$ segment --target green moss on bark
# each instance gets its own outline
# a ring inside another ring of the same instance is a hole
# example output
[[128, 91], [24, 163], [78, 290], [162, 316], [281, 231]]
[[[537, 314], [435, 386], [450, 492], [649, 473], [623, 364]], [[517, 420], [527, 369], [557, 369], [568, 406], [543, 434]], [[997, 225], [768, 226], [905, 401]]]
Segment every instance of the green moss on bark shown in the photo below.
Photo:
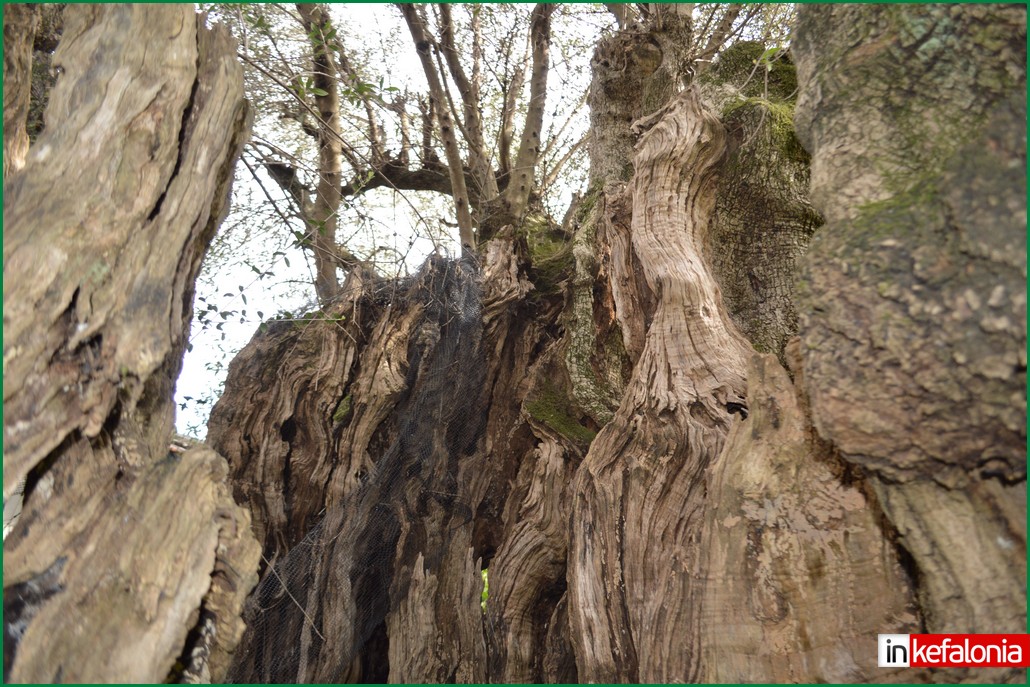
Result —
[[766, 50], [766, 45], [757, 41], [739, 41], [726, 49], [720, 54], [717, 62], [699, 78], [702, 83], [717, 84], [730, 84], [742, 89], [742, 94], [746, 97], [761, 97], [767, 93], [770, 100], [783, 101], [793, 98], [798, 86], [795, 66], [790, 59], [789, 54], [785, 54], [769, 64], [767, 87], [765, 66], [758, 64]]
[[597, 433], [581, 425], [573, 413], [576, 403], [563, 394], [552, 382], [544, 382], [532, 399], [528, 400], [525, 405], [526, 411], [535, 419], [559, 434], [578, 444], [589, 445], [595, 437]]
[[344, 420], [350, 412], [352, 404], [352, 394], [348, 394], [342, 398], [333, 414], [332, 419], [334, 423], [338, 423]]

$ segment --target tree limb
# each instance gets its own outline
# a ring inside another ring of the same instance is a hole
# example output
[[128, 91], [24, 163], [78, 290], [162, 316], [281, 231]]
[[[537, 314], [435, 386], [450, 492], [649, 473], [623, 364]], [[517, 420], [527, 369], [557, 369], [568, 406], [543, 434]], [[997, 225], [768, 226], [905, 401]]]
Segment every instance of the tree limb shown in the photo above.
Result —
[[557, 179], [561, 171], [577, 152], [582, 149], [586, 142], [587, 138], [584, 134], [576, 143], [571, 146], [544, 176], [539, 188], [541, 193], [546, 192]]
[[474, 62], [473, 79], [468, 78], [460, 62], [458, 52], [455, 46], [453, 23], [450, 5], [445, 3], [438, 5], [440, 20], [440, 47], [451, 75], [457, 87], [462, 100], [464, 125], [462, 129], [469, 151], [469, 162], [481, 196], [490, 197], [497, 195], [497, 185], [485, 146], [483, 135], [483, 126], [479, 109], [480, 103], [480, 86], [478, 78], [477, 50], [478, 42], [478, 11], [474, 10], [473, 21], [473, 50]]
[[431, 99], [437, 101], [436, 113], [449, 167], [453, 198], [459, 227], [459, 237], [464, 250], [475, 251], [475, 239], [467, 189], [462, 171], [463, 167], [452, 120], [446, 108], [443, 104], [445, 99], [440, 77], [430, 55], [430, 43], [426, 33], [425, 23], [412, 4], [399, 4], [398, 6], [407, 24], [429, 84]]
[[530, 86], [530, 99], [524, 128], [522, 133], [519, 150], [512, 173], [512, 177], [503, 194], [511, 217], [517, 218], [525, 211], [534, 183], [534, 171], [540, 151], [540, 138], [544, 112], [549, 64], [550, 30], [550, 20], [555, 5], [540, 3], [534, 8], [531, 18], [531, 40], [533, 52], [533, 62]]
[[335, 261], [329, 257], [335, 252], [337, 220], [341, 201], [342, 165], [342, 142], [340, 134], [340, 105], [338, 69], [328, 45], [331, 20], [324, 6], [299, 3], [296, 6], [311, 44], [314, 70], [314, 100], [319, 113], [319, 178], [310, 213], [304, 208], [313, 229], [314, 258], [316, 269], [315, 289], [320, 302], [324, 304], [332, 300], [339, 291]]
[[[511, 153], [517, 97], [521, 91], [524, 82], [526, 67], [530, 57], [528, 40], [526, 50], [520, 62], [516, 67], [510, 82], [500, 84], [503, 97], [498, 136], [498, 147], [499, 175], [506, 185], [511, 172]], [[508, 53], [505, 57], [510, 56], [511, 48], [510, 40], [507, 44]]]
[[724, 14], [706, 42], [705, 46], [696, 59], [699, 61], [695, 72], [703, 71], [706, 61], [711, 59], [721, 49], [733, 32], [733, 24], [743, 9], [743, 4], [731, 4], [725, 10]]

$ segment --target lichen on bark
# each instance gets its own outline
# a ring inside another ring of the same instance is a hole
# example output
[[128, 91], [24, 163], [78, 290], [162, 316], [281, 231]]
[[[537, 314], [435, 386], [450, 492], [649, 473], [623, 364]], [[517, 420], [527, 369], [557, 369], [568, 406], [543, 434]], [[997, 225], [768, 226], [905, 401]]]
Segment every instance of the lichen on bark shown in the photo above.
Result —
[[[928, 632], [1025, 631], [1026, 199], [1025, 163], [1026, 8], [999, 5], [914, 7], [840, 5], [801, 8], [794, 46], [802, 89], [795, 120], [802, 140], [813, 154], [812, 191], [815, 205], [828, 218], [806, 255], [799, 303], [805, 376], [816, 429], [851, 463], [862, 467], [917, 570], [918, 593]], [[976, 678], [960, 671], [952, 679]]]
[[602, 426], [611, 420], [620, 400], [626, 377], [626, 354], [622, 342], [622, 331], [615, 322], [609, 298], [602, 298], [600, 303], [595, 303], [597, 292], [605, 293], [609, 290], [597, 256], [602, 247], [597, 232], [598, 224], [605, 220], [604, 196], [599, 188], [594, 188], [582, 201], [576, 216], [572, 252], [575, 262], [575, 271], [568, 287], [569, 299], [565, 316], [566, 339], [565, 362], [571, 381], [573, 396], [598, 425]]

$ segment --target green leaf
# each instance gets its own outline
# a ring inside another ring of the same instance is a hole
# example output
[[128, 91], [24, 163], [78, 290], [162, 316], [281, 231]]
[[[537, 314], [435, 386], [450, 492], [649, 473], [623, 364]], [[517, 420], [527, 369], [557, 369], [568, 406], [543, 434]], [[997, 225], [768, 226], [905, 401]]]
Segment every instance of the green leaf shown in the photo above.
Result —
[[320, 88], [313, 87], [309, 90], [316, 96], [327, 96], [328, 92]]

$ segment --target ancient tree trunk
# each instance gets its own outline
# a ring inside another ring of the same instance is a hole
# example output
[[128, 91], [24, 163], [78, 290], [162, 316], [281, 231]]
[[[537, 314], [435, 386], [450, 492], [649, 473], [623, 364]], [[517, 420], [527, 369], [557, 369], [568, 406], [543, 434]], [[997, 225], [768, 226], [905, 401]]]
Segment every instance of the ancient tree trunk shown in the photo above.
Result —
[[[1024, 91], [1025, 14], [1021, 10], [976, 16], [939, 7], [930, 22], [921, 11], [859, 7], [802, 8], [796, 46], [801, 94], [797, 117], [813, 152], [813, 196], [830, 222], [816, 233], [799, 291], [800, 341], [788, 347], [793, 383], [770, 357], [753, 357], [749, 374], [749, 417], [730, 437], [713, 470], [706, 537], [705, 678], [718, 681], [857, 681], [930, 678], [910, 671], [892, 675], [874, 667], [876, 632], [1025, 631], [1025, 395], [1025, 253], [1016, 248], [1025, 228], [1025, 148], [1018, 146], [1026, 110], [1012, 109], [1009, 93]], [[955, 672], [948, 679], [1014, 679], [1014, 674]], [[972, 24], [998, 27], [982, 37], [984, 45], [966, 44]], [[990, 136], [978, 134], [969, 98], [986, 114]], [[994, 194], [998, 213], [964, 199]]]
[[4, 544], [4, 677], [17, 681], [161, 681], [183, 651], [188, 631], [197, 628], [196, 660], [183, 656], [189, 670], [218, 678], [242, 630], [238, 616], [243, 597], [253, 583], [258, 551], [249, 531], [249, 515], [231, 501], [223, 458], [202, 447], [177, 457], [168, 455], [174, 409], [172, 395], [192, 314], [193, 285], [205, 249], [226, 210], [234, 164], [248, 130], [241, 72], [229, 34], [204, 28], [205, 19], [186, 6], [72, 6], [66, 11], [63, 38], [53, 61], [63, 72], [51, 95], [45, 132], [29, 151], [26, 166], [6, 180], [4, 216], [4, 496], [27, 477], [23, 515]]
[[[914, 561], [925, 626], [931, 632], [1024, 632], [1026, 625], [1026, 402], [1025, 7], [1001, 6], [911, 8], [841, 6], [802, 9], [796, 47], [802, 94], [798, 110], [799, 129], [813, 154], [812, 197], [829, 222], [811, 243], [801, 301], [802, 357], [815, 427], [849, 462], [866, 470], [888, 517]], [[855, 48], [858, 31], [873, 31]]]
[[[236, 360], [210, 428], [213, 443], [230, 458], [235, 493], [251, 505], [267, 562], [246, 614], [251, 624], [231, 677], [250, 680], [541, 681], [844, 681], [930, 679], [927, 675], [876, 669], [875, 634], [887, 631], [1023, 631], [1025, 614], [1025, 305], [1024, 196], [1025, 13], [1015, 8], [933, 8], [931, 22], [909, 8], [847, 7], [804, 9], [797, 42], [802, 100], [797, 113], [811, 151], [816, 209], [829, 220], [802, 257], [818, 218], [805, 195], [809, 161], [790, 131], [792, 71], [774, 72], [780, 92], [682, 90], [685, 18], [660, 12], [601, 41], [593, 62], [591, 191], [570, 216], [573, 246], [536, 263], [532, 248], [503, 230], [483, 247], [482, 261], [432, 262], [412, 281], [386, 282], [356, 272], [331, 312], [301, 324], [271, 323]], [[488, 569], [489, 594], [480, 608], [481, 570]], [[794, 293], [795, 266], [803, 260], [807, 274]], [[723, 124], [701, 103], [718, 104]]]
[[[348, 281], [347, 298], [324, 319], [299, 325], [273, 324], [234, 361], [225, 394], [212, 414], [211, 441], [231, 459], [238, 491], [253, 506], [269, 565], [246, 616], [251, 626], [231, 676], [237, 680], [304, 680], [481, 681], [487, 679], [487, 640], [480, 601], [482, 566], [500, 549], [515, 524], [500, 516], [517, 505], [504, 503], [521, 461], [539, 457], [541, 476], [565, 472], [567, 438], [551, 439], [553, 446], [537, 453], [515, 389], [547, 340], [532, 318], [516, 318], [530, 287], [512, 251], [511, 237], [494, 239], [484, 247], [484, 264], [432, 262], [410, 283]], [[547, 582], [509, 600], [516, 607], [532, 607], [532, 618], [554, 609], [551, 588], [563, 575], [561, 565], [545, 559]], [[299, 362], [315, 354], [322, 362], [281, 368], [261, 362], [268, 351], [290, 350]], [[538, 531], [560, 542], [559, 519], [544, 512]], [[498, 602], [497, 631], [503, 638], [505, 617], [522, 618]], [[541, 648], [544, 637], [531, 634], [526, 639]], [[538, 675], [525, 665], [513, 674]]]
[[890, 672], [876, 667], [876, 632], [919, 632], [920, 625], [909, 578], [902, 565], [889, 527], [884, 523], [872, 489], [859, 472], [845, 463], [830, 443], [820, 439], [811, 426], [800, 366], [797, 339], [787, 350], [794, 381], [773, 355], [752, 354], [748, 369], [748, 418], [735, 424], [713, 469], [707, 491], [709, 504], [705, 526], [705, 593], [702, 618], [704, 682], [870, 682], [921, 679], [911, 671]]

